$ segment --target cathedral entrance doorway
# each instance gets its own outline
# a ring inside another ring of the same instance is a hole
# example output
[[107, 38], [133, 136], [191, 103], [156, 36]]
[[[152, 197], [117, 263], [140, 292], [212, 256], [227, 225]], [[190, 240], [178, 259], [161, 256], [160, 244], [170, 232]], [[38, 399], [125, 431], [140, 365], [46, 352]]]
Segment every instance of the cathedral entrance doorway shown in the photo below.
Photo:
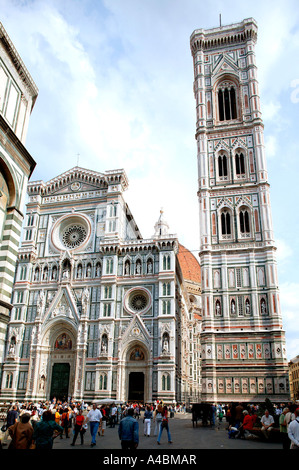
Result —
[[129, 375], [129, 386], [128, 397], [128, 401], [134, 401], [142, 403], [144, 402], [144, 373], [142, 372], [131, 372]]
[[51, 401], [55, 397], [57, 398], [55, 399], [64, 401], [68, 399], [69, 386], [70, 368], [70, 363], [54, 363], [52, 371], [51, 389], [50, 396]]

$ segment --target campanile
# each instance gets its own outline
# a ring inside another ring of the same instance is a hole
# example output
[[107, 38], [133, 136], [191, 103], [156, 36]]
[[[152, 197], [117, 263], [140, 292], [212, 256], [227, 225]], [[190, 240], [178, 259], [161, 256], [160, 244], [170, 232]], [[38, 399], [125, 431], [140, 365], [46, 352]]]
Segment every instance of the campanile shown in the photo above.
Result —
[[194, 68], [194, 92], [196, 103], [196, 132], [198, 167], [198, 184], [200, 239], [200, 257], [202, 277], [202, 299], [203, 317], [201, 343], [202, 367], [202, 399], [208, 401], [264, 401], [265, 397], [275, 401], [288, 399], [287, 359], [279, 298], [277, 270], [270, 201], [269, 185], [266, 161], [255, 53], [255, 46], [257, 38], [257, 25], [254, 19], [248, 18], [239, 23], [207, 30], [201, 29], [194, 31], [190, 39]]

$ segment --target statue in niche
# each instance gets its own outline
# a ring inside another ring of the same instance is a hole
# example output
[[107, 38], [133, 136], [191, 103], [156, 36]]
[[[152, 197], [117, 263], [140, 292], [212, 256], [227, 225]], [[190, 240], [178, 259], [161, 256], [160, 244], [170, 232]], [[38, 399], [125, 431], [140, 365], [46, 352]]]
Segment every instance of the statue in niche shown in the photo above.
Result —
[[48, 280], [48, 268], [45, 268], [43, 272], [43, 280], [46, 281]]
[[39, 268], [36, 268], [34, 274], [34, 281], [38, 281], [39, 279]]
[[86, 273], [86, 277], [89, 278], [91, 277], [91, 267], [89, 263], [87, 266]]
[[221, 316], [221, 308], [219, 300], [217, 300], [216, 303], [216, 316]]
[[164, 353], [168, 353], [169, 351], [169, 338], [167, 334], [165, 334], [164, 336], [163, 334], [163, 338], [162, 351]]
[[41, 291], [39, 296], [38, 301], [37, 309], [38, 313], [41, 313], [44, 308], [46, 299], [45, 300], [45, 296], [44, 291]]
[[125, 274], [128, 275], [130, 274], [130, 263], [127, 261], [126, 260], [125, 267]]
[[141, 274], [141, 263], [139, 259], [136, 264], [136, 274]]
[[153, 264], [151, 260], [149, 260], [147, 266], [149, 275], [150, 274], [153, 272]]
[[245, 304], [246, 314], [249, 315], [250, 313], [250, 303], [248, 299], [247, 298]]
[[97, 263], [96, 268], [96, 277], [100, 277], [101, 273], [101, 267], [100, 263]]
[[101, 353], [106, 354], [108, 349], [108, 340], [106, 335], [103, 335], [101, 345]]
[[231, 313], [233, 316], [236, 312], [235, 302], [236, 301], [232, 300], [231, 305]]
[[89, 300], [90, 295], [88, 290], [85, 286], [82, 296], [82, 309], [83, 313], [86, 313], [87, 311]]
[[62, 350], [71, 350], [72, 348], [72, 342], [69, 336], [64, 333], [63, 333], [56, 339], [55, 344], [55, 349]]
[[12, 337], [11, 340], [9, 348], [9, 354], [10, 356], [14, 356], [15, 354], [16, 341], [15, 337]]
[[77, 269], [77, 278], [82, 278], [82, 267], [80, 263]]
[[57, 278], [57, 268], [55, 265], [52, 270], [52, 280], [56, 280]]
[[40, 379], [40, 383], [39, 388], [42, 392], [43, 391], [45, 390], [45, 377], [43, 374]]
[[266, 304], [264, 299], [262, 299], [261, 302], [261, 313], [264, 314], [266, 313]]
[[136, 348], [131, 352], [130, 356], [130, 360], [133, 361], [137, 361], [144, 360], [144, 354], [141, 348]]
[[68, 266], [63, 272], [63, 279], [69, 279], [70, 275], [70, 272]]

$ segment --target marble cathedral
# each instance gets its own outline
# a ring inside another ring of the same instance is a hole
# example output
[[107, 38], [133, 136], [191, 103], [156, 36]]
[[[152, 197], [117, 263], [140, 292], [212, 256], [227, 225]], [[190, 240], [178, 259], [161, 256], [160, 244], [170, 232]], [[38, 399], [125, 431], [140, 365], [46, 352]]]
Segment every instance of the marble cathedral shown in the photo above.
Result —
[[274, 401], [286, 401], [289, 396], [286, 350], [280, 307], [272, 221], [254, 47], [257, 37], [257, 24], [252, 18], [237, 24], [206, 30], [195, 30], [191, 36], [191, 49], [194, 66], [194, 91], [196, 102], [196, 135], [198, 154], [200, 261], [171, 234], [162, 211], [150, 239], [143, 239], [123, 195], [129, 184], [124, 169], [102, 173], [76, 167], [47, 182], [29, 182], [27, 211], [15, 277], [10, 320], [7, 333], [0, 395], [1, 399], [45, 399], [71, 396], [76, 399], [113, 398], [120, 400], [198, 402], [263, 401], [267, 396]]
[[46, 183], [40, 181], [28, 183], [29, 199], [15, 280], [13, 306], [7, 340], [7, 345], [2, 384], [2, 398], [37, 399], [72, 397], [87, 400], [109, 397], [121, 400], [137, 400], [148, 402], [163, 398], [165, 401], [199, 399], [200, 267], [194, 256], [179, 243], [176, 235], [171, 235], [162, 211], [155, 227], [155, 233], [151, 239], [143, 239], [123, 195], [128, 186], [128, 178], [123, 170], [100, 173], [76, 167]]

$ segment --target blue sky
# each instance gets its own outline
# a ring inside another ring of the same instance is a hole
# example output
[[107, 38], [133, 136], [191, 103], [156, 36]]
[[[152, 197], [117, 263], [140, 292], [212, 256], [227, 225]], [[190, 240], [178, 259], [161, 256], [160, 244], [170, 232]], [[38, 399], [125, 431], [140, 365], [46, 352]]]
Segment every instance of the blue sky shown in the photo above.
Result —
[[298, 151], [299, 71], [298, 51], [299, 45], [299, 5], [297, 0], [240, 2], [233, 0], [0, 0], [1, 21], [39, 89], [39, 95], [30, 120], [26, 146], [37, 163], [32, 179], [46, 181], [76, 165], [79, 153], [79, 166], [102, 172], [110, 169], [125, 168], [130, 185], [125, 196], [144, 238], [151, 237], [162, 206], [172, 233], [176, 233], [183, 244], [196, 254], [199, 248], [198, 229], [197, 174], [195, 130], [195, 103], [193, 93], [193, 68], [189, 39], [194, 29], [218, 27], [220, 13], [223, 25], [238, 22], [245, 18], [254, 17], [259, 27], [256, 55], [261, 102], [265, 132], [265, 141], [271, 194], [272, 212], [277, 251], [281, 304], [289, 360], [299, 353], [299, 281], [296, 270], [299, 263], [298, 211], [297, 207], [299, 163]]

